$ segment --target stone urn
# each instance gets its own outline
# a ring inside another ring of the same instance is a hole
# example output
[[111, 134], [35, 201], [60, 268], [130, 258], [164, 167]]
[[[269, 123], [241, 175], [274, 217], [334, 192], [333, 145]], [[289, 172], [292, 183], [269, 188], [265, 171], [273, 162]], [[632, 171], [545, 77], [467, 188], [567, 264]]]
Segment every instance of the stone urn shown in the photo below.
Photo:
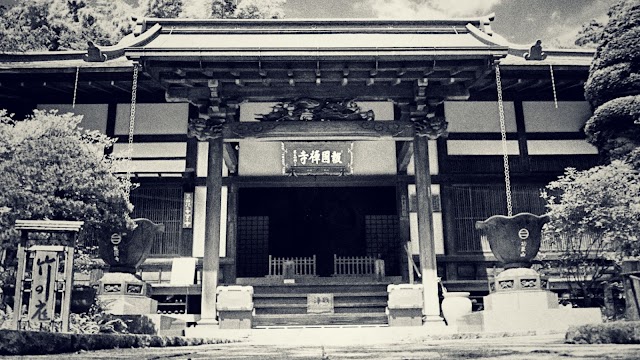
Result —
[[444, 298], [441, 305], [442, 312], [449, 326], [456, 326], [457, 319], [472, 312], [472, 303], [469, 298], [470, 294], [469, 292], [443, 292], [443, 296]]
[[484, 221], [480, 221], [476, 222], [476, 229], [484, 230], [492, 252], [500, 262], [504, 263], [505, 269], [522, 267], [527, 268], [531, 266], [531, 261], [537, 254], [540, 248], [542, 227], [549, 219], [547, 215], [540, 216], [529, 213], [520, 213], [513, 216], [496, 215], [491, 217]]
[[150, 252], [155, 236], [164, 232], [164, 224], [156, 224], [147, 219], [140, 218], [133, 220], [137, 226], [134, 230], [127, 230], [120, 232], [113, 233], [109, 238], [100, 240], [99, 245], [99, 253], [101, 257], [109, 267], [109, 272], [114, 272], [135, 274], [138, 266], [142, 264]]

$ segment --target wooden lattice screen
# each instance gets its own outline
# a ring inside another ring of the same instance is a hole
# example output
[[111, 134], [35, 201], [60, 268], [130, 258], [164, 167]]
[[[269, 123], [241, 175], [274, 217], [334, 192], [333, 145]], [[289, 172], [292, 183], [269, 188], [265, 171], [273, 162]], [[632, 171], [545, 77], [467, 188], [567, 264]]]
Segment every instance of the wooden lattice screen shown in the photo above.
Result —
[[[450, 211], [453, 218], [453, 232], [455, 236], [456, 251], [461, 252], [483, 252], [479, 231], [475, 229], [475, 222], [486, 219], [494, 215], [506, 215], [506, 199], [504, 186], [488, 185], [456, 185], [445, 189], [450, 197], [453, 208], [444, 211]], [[544, 200], [540, 196], [540, 190], [542, 186], [517, 184], [512, 186], [513, 213], [530, 212], [536, 214], [545, 214]]]
[[401, 246], [399, 242], [398, 217], [395, 215], [365, 215], [367, 255], [376, 258], [380, 255], [385, 261], [386, 271], [388, 275], [396, 275], [399, 271], [399, 259]]
[[261, 277], [267, 275], [268, 265], [268, 249], [269, 227], [269, 216], [244, 216], [238, 217], [237, 228], [237, 257], [238, 261], [237, 268], [237, 273], [238, 277]]
[[147, 218], [156, 223], [161, 223], [165, 225], [165, 230], [164, 234], [157, 236], [154, 242], [150, 254], [175, 256], [190, 255], [190, 251], [186, 253], [189, 247], [182, 243], [183, 197], [184, 197], [182, 187], [177, 185], [142, 185], [131, 192], [131, 201], [134, 205], [133, 218]]

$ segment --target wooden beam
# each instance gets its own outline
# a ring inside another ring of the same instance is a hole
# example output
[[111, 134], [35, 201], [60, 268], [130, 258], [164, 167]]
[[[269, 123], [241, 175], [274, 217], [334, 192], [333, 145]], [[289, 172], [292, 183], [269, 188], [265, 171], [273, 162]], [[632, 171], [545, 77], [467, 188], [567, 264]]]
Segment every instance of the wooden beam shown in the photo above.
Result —
[[165, 93], [165, 98], [167, 102], [183, 102], [187, 101], [192, 103], [197, 100], [205, 100], [209, 99], [210, 91], [209, 87], [195, 87], [191, 88], [177, 87], [169, 87]]
[[388, 86], [378, 83], [370, 86], [353, 84], [348, 87], [336, 86], [317, 86], [314, 84], [300, 84], [296, 86], [295, 80], [292, 77], [290, 85], [284, 86], [279, 86], [273, 83], [271, 87], [258, 86], [251, 86], [239, 87], [231, 85], [222, 84], [220, 88], [220, 93], [223, 98], [237, 99], [241, 99], [249, 101], [281, 101], [287, 99], [293, 99], [301, 97], [322, 98], [351, 98], [372, 100], [403, 99], [413, 99], [413, 88], [409, 83], [396, 87], [391, 91]]
[[237, 152], [234, 145], [230, 143], [224, 143], [224, 148], [223, 157], [226, 165], [230, 173], [237, 174], [238, 158]]
[[272, 141], [277, 140], [338, 140], [367, 139], [374, 140], [389, 139], [405, 141], [413, 140], [414, 132], [413, 123], [397, 121], [336, 121], [312, 122], [282, 121], [284, 122], [258, 122], [226, 123], [223, 128], [223, 137], [225, 142], [236, 142], [240, 140], [249, 138]]
[[397, 160], [398, 173], [405, 173], [410, 162], [411, 158], [413, 155], [413, 143], [410, 141], [406, 141], [401, 143], [400, 142], [400, 147], [398, 151]]

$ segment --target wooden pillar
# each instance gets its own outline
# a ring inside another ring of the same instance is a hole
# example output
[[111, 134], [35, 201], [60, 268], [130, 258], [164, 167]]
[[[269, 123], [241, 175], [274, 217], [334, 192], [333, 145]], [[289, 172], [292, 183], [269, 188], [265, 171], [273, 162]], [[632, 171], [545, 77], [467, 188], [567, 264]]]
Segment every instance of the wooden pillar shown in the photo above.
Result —
[[219, 265], [220, 237], [222, 174], [223, 148], [223, 138], [209, 139], [208, 160], [208, 167], [206, 183], [206, 210], [205, 231], [203, 265], [202, 282], [201, 323], [208, 324], [213, 324], [217, 323], [216, 316], [216, 293], [218, 282]]
[[237, 222], [238, 200], [238, 186], [234, 183], [228, 184], [227, 215], [227, 226], [226, 249], [226, 257], [231, 260], [231, 264], [226, 267], [227, 271], [225, 274], [225, 283], [230, 284], [235, 284], [237, 271]]
[[438, 323], [444, 325], [443, 319], [440, 316], [440, 309], [438, 291], [437, 270], [432, 218], [433, 212], [431, 198], [431, 177], [429, 172], [428, 139], [417, 135], [414, 139], [414, 152], [415, 174], [418, 220], [419, 245], [420, 267], [422, 276], [423, 294], [423, 313], [426, 317], [425, 325], [435, 324]]
[[409, 281], [409, 272], [413, 271], [413, 267], [408, 264], [408, 256], [411, 256], [411, 250], [409, 246], [409, 253], [404, 249], [410, 241], [409, 199], [408, 190], [408, 184], [406, 180], [398, 180], [396, 184], [396, 194], [397, 208], [399, 223], [398, 222], [399, 235], [400, 256], [399, 258], [401, 275], [404, 283]]

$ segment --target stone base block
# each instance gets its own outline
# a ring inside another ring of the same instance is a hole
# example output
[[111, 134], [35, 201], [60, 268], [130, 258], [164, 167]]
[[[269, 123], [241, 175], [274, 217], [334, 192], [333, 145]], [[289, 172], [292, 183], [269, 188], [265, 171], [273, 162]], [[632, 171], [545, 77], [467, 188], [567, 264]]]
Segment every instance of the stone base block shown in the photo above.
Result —
[[126, 295], [98, 295], [98, 299], [104, 303], [106, 312], [116, 315], [143, 315], [156, 314], [157, 310], [157, 301], [150, 298], [138, 296]]
[[170, 336], [183, 336], [186, 328], [186, 322], [180, 319], [174, 318], [170, 316], [158, 314], [150, 314], [146, 315], [154, 324], [157, 331], [157, 335]]
[[602, 321], [600, 308], [557, 308], [555, 309], [541, 309], [531, 310], [523, 309], [506, 311], [501, 309], [499, 310], [481, 311], [466, 315], [458, 319], [457, 326], [459, 332], [494, 332], [517, 331], [539, 331], [562, 332], [566, 331], [570, 325], [580, 325], [603, 322]]
[[422, 308], [404, 309], [391, 309], [387, 308], [386, 310], [388, 317], [388, 322], [389, 326], [422, 326]]
[[246, 311], [219, 311], [219, 329], [251, 329], [252, 325], [252, 310]]
[[522, 290], [518, 291], [500, 292], [489, 294], [483, 298], [484, 308], [487, 312], [494, 310], [502, 312], [523, 310], [532, 311], [558, 308], [558, 295], [550, 291], [540, 290]]

